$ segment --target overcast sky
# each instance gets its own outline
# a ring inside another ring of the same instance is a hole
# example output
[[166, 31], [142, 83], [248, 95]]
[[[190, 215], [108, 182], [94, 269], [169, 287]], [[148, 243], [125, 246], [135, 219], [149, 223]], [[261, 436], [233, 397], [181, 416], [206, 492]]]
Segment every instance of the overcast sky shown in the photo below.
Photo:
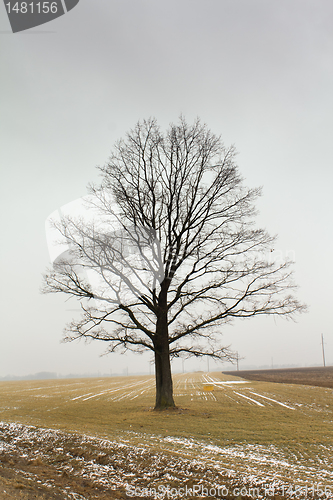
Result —
[[[222, 331], [226, 345], [230, 345], [243, 357], [240, 366], [315, 365], [322, 363], [321, 334], [324, 334], [327, 363], [333, 364], [332, 300], [333, 296], [332, 247], [333, 181], [332, 165], [333, 73], [333, 2], [328, 0], [80, 0], [79, 4], [67, 14], [49, 23], [26, 32], [11, 34], [4, 4], [0, 7], [1, 95], [1, 280], [0, 377], [48, 371], [59, 373], [106, 373], [147, 371], [149, 356], [121, 356], [117, 354], [100, 357], [105, 346], [97, 344], [61, 343], [63, 327], [75, 314], [76, 303], [60, 296], [40, 295], [41, 277], [49, 261], [44, 225], [49, 214], [63, 205], [84, 195], [89, 182], [98, 180], [97, 165], [105, 164], [114, 143], [140, 119], [155, 116], [163, 129], [182, 114], [191, 122], [198, 115], [227, 145], [236, 144], [240, 171], [249, 187], [263, 186], [263, 195], [259, 202], [258, 225], [279, 236], [276, 249], [294, 258], [299, 299], [309, 304], [309, 313], [300, 317], [296, 323], [280, 319], [264, 318], [236, 322]], [[207, 362], [185, 362], [186, 369], [206, 369]], [[174, 361], [174, 370], [181, 370], [181, 361]]]

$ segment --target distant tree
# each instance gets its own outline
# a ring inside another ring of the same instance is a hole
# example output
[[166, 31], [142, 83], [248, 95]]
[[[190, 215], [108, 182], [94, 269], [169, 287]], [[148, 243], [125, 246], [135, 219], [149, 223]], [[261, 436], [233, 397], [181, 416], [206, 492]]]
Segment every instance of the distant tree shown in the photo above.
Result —
[[156, 380], [156, 410], [174, 406], [170, 358], [181, 356], [208, 356], [217, 360], [235, 358], [229, 348], [221, 344], [221, 327], [234, 319], [265, 315], [292, 317], [306, 308], [293, 295], [294, 285], [291, 279], [290, 262], [273, 262], [271, 250], [274, 239], [265, 230], [253, 228], [254, 203], [261, 190], [244, 188], [235, 163], [235, 150], [224, 146], [220, 139], [198, 120], [190, 126], [182, 117], [177, 125], [172, 125], [164, 135], [153, 118], [139, 124], [117, 143], [107, 164], [100, 168], [102, 179], [100, 186], [91, 186], [84, 202], [86, 216], [64, 215], [53, 223], [53, 230], [59, 234], [59, 245], [67, 244], [68, 250], [56, 259], [44, 278], [43, 292], [63, 293], [80, 299], [83, 314], [81, 319], [73, 321], [65, 331], [65, 339], [69, 341], [81, 338], [100, 340], [108, 343], [108, 352], [132, 350], [138, 352], [148, 349], [154, 353]]

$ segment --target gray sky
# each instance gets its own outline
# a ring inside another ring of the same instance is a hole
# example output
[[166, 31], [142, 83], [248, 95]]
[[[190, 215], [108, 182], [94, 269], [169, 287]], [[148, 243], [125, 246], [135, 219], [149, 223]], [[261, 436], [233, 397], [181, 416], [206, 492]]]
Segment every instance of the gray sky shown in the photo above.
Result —
[[[324, 333], [327, 363], [333, 363], [332, 294], [332, 207], [333, 29], [333, 4], [331, 0], [134, 0], [83, 0], [69, 13], [43, 26], [17, 34], [11, 34], [4, 6], [0, 4], [1, 96], [1, 147], [0, 151], [2, 235], [1, 254], [1, 292], [0, 377], [10, 374], [22, 375], [43, 371], [66, 373], [138, 371], [148, 370], [148, 357], [111, 355], [100, 358], [104, 345], [60, 344], [63, 326], [74, 315], [75, 303], [58, 296], [40, 294], [41, 277], [48, 263], [44, 224], [48, 215], [62, 205], [85, 195], [88, 182], [99, 180], [95, 166], [105, 163], [114, 142], [140, 119], [155, 116], [163, 129], [183, 113], [189, 122], [198, 116], [217, 134], [221, 134], [226, 145], [235, 144], [239, 152], [238, 164], [248, 187], [263, 186], [263, 196], [259, 202], [258, 225], [280, 235], [276, 249], [295, 258], [296, 281], [300, 286], [298, 297], [309, 305], [310, 311], [295, 323], [273, 318], [263, 318], [236, 322], [224, 329], [224, 339], [245, 358], [240, 365], [313, 365], [322, 363], [320, 337]], [[195, 361], [186, 363], [188, 369], [205, 369], [208, 364]], [[181, 369], [181, 361], [175, 361], [174, 370]]]

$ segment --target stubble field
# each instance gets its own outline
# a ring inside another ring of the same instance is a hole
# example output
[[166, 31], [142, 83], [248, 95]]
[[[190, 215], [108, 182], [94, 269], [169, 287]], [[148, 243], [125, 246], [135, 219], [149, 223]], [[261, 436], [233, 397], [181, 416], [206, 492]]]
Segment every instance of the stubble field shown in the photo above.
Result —
[[232, 371], [226, 372], [230, 375], [236, 375], [245, 379], [270, 382], [282, 383], [307, 385], [320, 387], [333, 388], [333, 366], [329, 366], [327, 367], [304, 367], [298, 368], [276, 369], [248, 370], [250, 371]]
[[228, 373], [194, 373], [174, 375], [174, 390], [177, 409], [154, 413], [154, 379], [150, 376], [13, 382], [0, 382], [0, 499], [61, 499], [174, 498], [332, 498], [333, 485], [332, 388], [248, 380]]

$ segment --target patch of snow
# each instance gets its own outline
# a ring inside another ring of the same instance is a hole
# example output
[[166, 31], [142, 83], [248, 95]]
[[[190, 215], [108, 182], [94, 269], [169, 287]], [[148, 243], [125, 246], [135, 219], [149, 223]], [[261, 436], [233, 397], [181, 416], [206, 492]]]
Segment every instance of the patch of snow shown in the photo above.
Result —
[[276, 403], [282, 406], [292, 410], [295, 410], [295, 408], [289, 406], [284, 403], [280, 402], [276, 400], [260, 394], [250, 391], [250, 393], [254, 395], [268, 400]]
[[233, 391], [234, 393], [235, 394], [244, 398], [253, 402], [259, 406], [264, 407], [266, 406], [261, 403], [247, 396], [246, 396], [243, 394]]

